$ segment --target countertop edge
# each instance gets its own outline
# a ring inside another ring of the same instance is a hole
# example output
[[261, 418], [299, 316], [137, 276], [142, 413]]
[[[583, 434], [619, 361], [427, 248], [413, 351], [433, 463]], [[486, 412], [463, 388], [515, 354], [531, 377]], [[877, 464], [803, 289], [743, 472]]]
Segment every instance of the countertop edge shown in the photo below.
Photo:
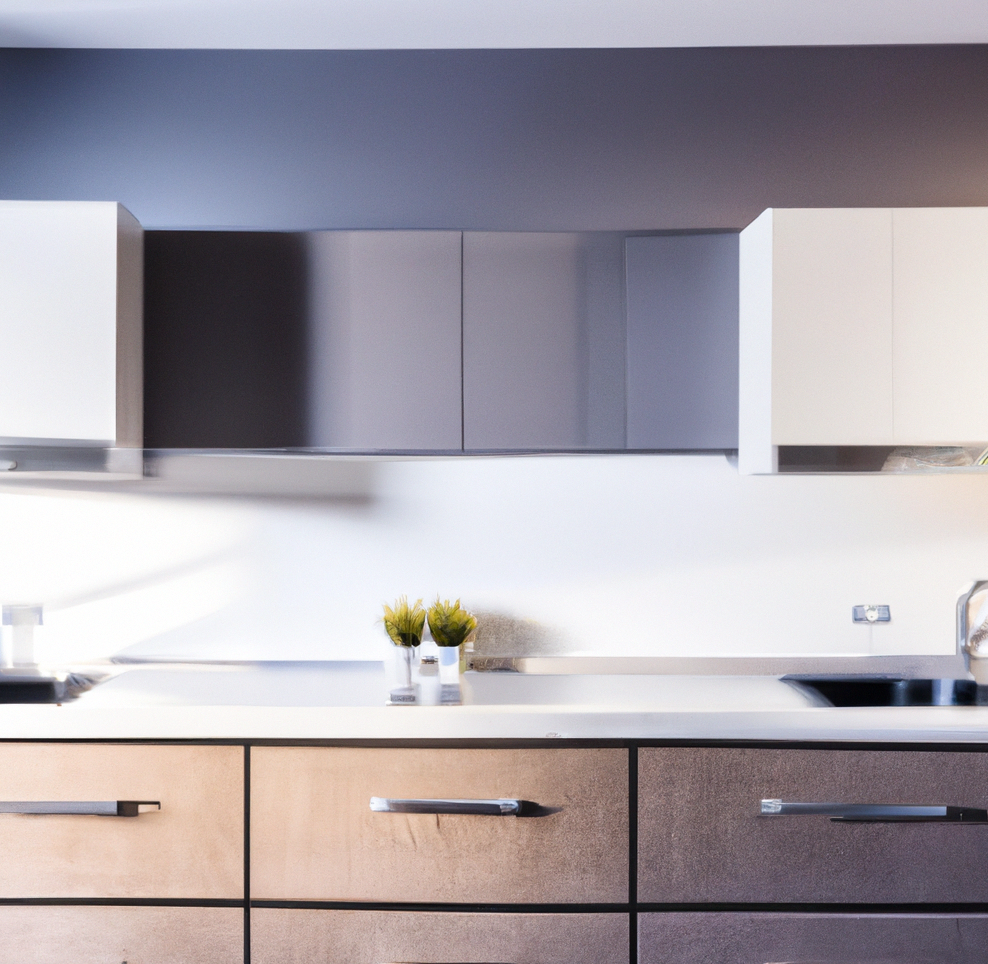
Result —
[[660, 711], [627, 707], [618, 710], [591, 706], [321, 707], [217, 706], [154, 706], [86, 709], [83, 705], [7, 705], [0, 706], [0, 740], [286, 740], [570, 740], [693, 740], [732, 741], [936, 743], [988, 744], [988, 707], [856, 708], [821, 708], [726, 711]]

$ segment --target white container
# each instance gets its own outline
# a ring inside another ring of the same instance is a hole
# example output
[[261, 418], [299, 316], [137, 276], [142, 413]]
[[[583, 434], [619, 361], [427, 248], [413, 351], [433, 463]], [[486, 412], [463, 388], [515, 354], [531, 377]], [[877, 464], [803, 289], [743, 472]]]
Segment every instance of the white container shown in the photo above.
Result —
[[441, 686], [440, 691], [440, 702], [444, 705], [456, 705], [462, 703], [462, 692], [460, 682], [460, 647], [452, 646], [439, 647], [439, 677]]
[[418, 681], [419, 689], [418, 696], [420, 705], [432, 706], [439, 705], [441, 696], [441, 689], [439, 673], [439, 657], [435, 644], [424, 642], [420, 648], [419, 658]]
[[390, 649], [385, 664], [386, 681], [388, 697], [387, 705], [416, 705], [419, 701], [419, 686], [415, 679], [418, 659], [418, 647], [409, 647], [389, 644]]

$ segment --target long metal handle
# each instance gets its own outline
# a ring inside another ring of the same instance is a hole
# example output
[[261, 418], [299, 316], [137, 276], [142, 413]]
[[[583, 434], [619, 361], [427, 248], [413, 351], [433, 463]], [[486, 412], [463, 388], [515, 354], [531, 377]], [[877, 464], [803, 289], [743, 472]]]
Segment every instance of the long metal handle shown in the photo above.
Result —
[[116, 800], [114, 801], [0, 801], [0, 814], [47, 815], [84, 815], [126, 817], [135, 817], [144, 812], [162, 809], [159, 801]]
[[534, 806], [527, 801], [515, 799], [397, 799], [370, 797], [370, 809], [375, 812], [415, 814], [450, 814], [500, 816], [520, 816], [527, 806]]
[[759, 813], [764, 816], [813, 815], [829, 816], [834, 822], [945, 822], [988, 823], [988, 811], [976, 808], [936, 805], [892, 804], [853, 804], [822, 802], [787, 802], [780, 799], [762, 799]]

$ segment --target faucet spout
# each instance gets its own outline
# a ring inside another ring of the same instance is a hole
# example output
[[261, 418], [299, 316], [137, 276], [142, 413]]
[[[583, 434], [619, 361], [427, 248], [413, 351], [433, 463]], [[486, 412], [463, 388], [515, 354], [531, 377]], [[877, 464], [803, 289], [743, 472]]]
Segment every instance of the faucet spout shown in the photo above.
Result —
[[983, 685], [988, 684], [988, 628], [988, 617], [976, 621], [977, 625], [972, 628], [969, 616], [970, 602], [976, 594], [988, 588], [988, 580], [976, 580], [958, 597], [956, 613], [957, 639], [957, 653], [964, 656], [966, 665], [978, 684]]

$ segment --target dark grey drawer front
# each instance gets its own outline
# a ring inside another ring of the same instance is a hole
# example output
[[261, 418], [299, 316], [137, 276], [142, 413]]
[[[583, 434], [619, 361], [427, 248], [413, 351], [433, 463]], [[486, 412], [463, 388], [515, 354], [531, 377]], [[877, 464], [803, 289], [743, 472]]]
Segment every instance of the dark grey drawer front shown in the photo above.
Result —
[[135, 964], [191, 964], [196, 961], [211, 964], [243, 964], [244, 916], [242, 909], [234, 907], [75, 906], [0, 905], [0, 964], [115, 964], [124, 960]]
[[784, 962], [811, 964], [984, 964], [988, 942], [988, 916], [791, 914], [787, 913], [653, 913], [639, 917], [639, 964], [774, 964]]
[[256, 964], [381, 964], [385, 962], [422, 962], [428, 964], [447, 962], [499, 962], [506, 964], [627, 964], [629, 956], [629, 919], [627, 914], [575, 914], [364, 911], [254, 908], [251, 913], [251, 960]]
[[822, 902], [846, 903], [988, 902], [988, 825], [929, 823], [836, 823], [823, 816], [759, 816], [762, 798], [849, 803], [907, 803], [981, 807], [988, 805], [988, 756], [982, 753], [704, 748], [644, 748], [640, 751], [639, 898], [642, 902]]

